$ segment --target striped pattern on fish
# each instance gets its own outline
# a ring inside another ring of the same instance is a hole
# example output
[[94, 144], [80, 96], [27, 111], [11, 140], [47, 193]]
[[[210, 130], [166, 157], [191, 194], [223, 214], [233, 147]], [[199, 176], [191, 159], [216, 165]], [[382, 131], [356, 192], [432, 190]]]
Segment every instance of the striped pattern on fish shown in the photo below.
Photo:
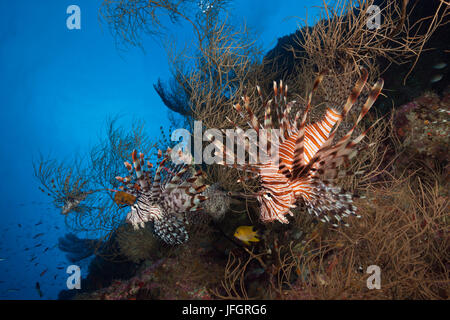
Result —
[[[383, 86], [383, 79], [378, 80], [372, 88], [368, 97], [355, 124], [340, 140], [333, 144], [338, 127], [358, 98], [368, 78], [368, 72], [362, 67], [360, 78], [354, 86], [341, 112], [332, 108], [328, 108], [323, 120], [306, 125], [307, 117], [311, 107], [312, 94], [318, 87], [324, 76], [324, 72], [319, 74], [307, 99], [306, 109], [302, 115], [299, 111], [292, 121], [291, 110], [296, 101], [287, 102], [287, 86], [274, 82], [274, 98], [265, 103], [259, 87], [257, 89], [265, 108], [265, 113], [263, 126], [251, 110], [248, 97], [243, 97], [245, 114], [240, 104], [233, 105], [239, 114], [248, 121], [249, 126], [259, 132], [260, 129], [273, 129], [273, 118], [272, 114], [275, 109], [280, 126], [281, 133], [267, 143], [269, 153], [271, 146], [278, 145], [278, 155], [273, 155], [268, 162], [262, 163], [242, 165], [223, 163], [223, 165], [254, 173], [259, 177], [260, 184], [260, 191], [253, 195], [260, 204], [260, 218], [264, 222], [278, 221], [282, 223], [288, 223], [287, 214], [293, 215], [290, 209], [296, 207], [300, 200], [306, 204], [308, 213], [315, 215], [323, 222], [329, 222], [334, 226], [347, 225], [343, 219], [351, 215], [357, 216], [352, 195], [333, 185], [334, 180], [343, 175], [355, 174], [338, 168], [357, 154], [356, 146], [364, 137], [372, 126], [353, 140], [351, 138], [353, 131], [375, 102]], [[232, 153], [219, 140], [213, 140], [214, 145], [226, 155]], [[211, 140], [212, 136], [205, 135]]]
[[[181, 244], [187, 241], [189, 238], [185, 225], [187, 223], [185, 215], [189, 212], [200, 210], [201, 203], [206, 200], [206, 197], [200, 194], [206, 189], [206, 185], [199, 185], [197, 181], [201, 174], [201, 171], [197, 172], [190, 177], [186, 177], [190, 166], [186, 165], [177, 165], [170, 166], [166, 165], [169, 157], [170, 149], [168, 149], [159, 164], [152, 180], [151, 173], [152, 164], [147, 162], [147, 170], [143, 170], [144, 166], [144, 155], [141, 153], [138, 158], [136, 150], [132, 152], [133, 166], [130, 163], [124, 162], [129, 174], [126, 178], [120, 177], [115, 178], [125, 184], [120, 189], [137, 197], [136, 201], [131, 208], [125, 220], [136, 229], [143, 227], [148, 222], [152, 222], [155, 235], [168, 244], [172, 245]], [[162, 152], [158, 152], [158, 158], [162, 158]]]

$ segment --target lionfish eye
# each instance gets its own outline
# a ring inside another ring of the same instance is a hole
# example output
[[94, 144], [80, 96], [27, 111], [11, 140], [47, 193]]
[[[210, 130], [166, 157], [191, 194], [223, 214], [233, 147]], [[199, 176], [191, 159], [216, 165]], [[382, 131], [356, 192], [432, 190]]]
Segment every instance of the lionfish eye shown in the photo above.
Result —
[[268, 192], [264, 193], [263, 196], [267, 199], [271, 199], [272, 198], [272, 194]]

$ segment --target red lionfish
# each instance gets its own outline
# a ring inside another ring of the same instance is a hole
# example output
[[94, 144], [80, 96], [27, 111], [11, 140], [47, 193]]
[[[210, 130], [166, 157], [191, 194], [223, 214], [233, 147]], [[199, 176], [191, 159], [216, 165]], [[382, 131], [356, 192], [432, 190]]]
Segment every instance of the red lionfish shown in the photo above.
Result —
[[[360, 78], [355, 84], [341, 112], [329, 107], [323, 120], [306, 125], [307, 116], [311, 106], [312, 95], [324, 77], [325, 72], [320, 73], [314, 83], [313, 88], [307, 98], [306, 108], [302, 116], [298, 111], [292, 121], [290, 111], [296, 102], [292, 101], [287, 104], [287, 87], [280, 81], [279, 87], [274, 81], [274, 98], [263, 105], [265, 109], [264, 125], [263, 127], [251, 109], [248, 96], [242, 97], [248, 117], [244, 115], [241, 104], [233, 105], [241, 117], [247, 120], [250, 127], [258, 133], [260, 129], [265, 129], [268, 133], [273, 128], [271, 107], [273, 102], [278, 115], [281, 132], [273, 139], [268, 138], [267, 147], [269, 153], [272, 144], [278, 146], [278, 154], [272, 156], [269, 161], [262, 163], [240, 165], [235, 163], [229, 164], [222, 162], [220, 164], [255, 174], [260, 178], [260, 191], [250, 196], [256, 197], [261, 206], [260, 217], [263, 222], [270, 222], [276, 220], [282, 223], [289, 223], [286, 214], [293, 215], [290, 209], [296, 207], [298, 202], [301, 198], [306, 205], [309, 214], [314, 214], [323, 222], [330, 222], [334, 227], [342, 224], [349, 226], [342, 220], [350, 215], [360, 217], [356, 213], [356, 208], [353, 204], [353, 195], [344, 191], [339, 187], [333, 185], [333, 181], [341, 175], [351, 173], [337, 168], [343, 163], [355, 156], [357, 152], [356, 146], [374, 125], [351, 141], [353, 131], [372, 106], [382, 89], [384, 80], [379, 79], [372, 88], [368, 97], [355, 124], [335, 145], [331, 144], [339, 126], [359, 96], [368, 78], [368, 71], [362, 67]], [[228, 157], [231, 151], [226, 148], [220, 140], [215, 139], [212, 143]], [[261, 101], [264, 102], [259, 85], [257, 89]], [[212, 135], [205, 134], [208, 139], [212, 141]], [[242, 129], [236, 128], [237, 132], [243, 133]], [[248, 143], [245, 150], [250, 153]]]
[[[198, 179], [202, 173], [200, 170], [187, 179], [188, 171], [191, 166], [183, 164], [169, 167], [165, 165], [169, 157], [170, 149], [168, 149], [157, 167], [153, 180], [151, 178], [151, 172], [152, 164], [147, 161], [147, 166], [148, 170], [143, 170], [144, 166], [144, 156], [141, 152], [138, 157], [136, 149], [132, 154], [133, 166], [128, 162], [123, 163], [130, 174], [126, 177], [115, 177], [126, 186], [120, 188], [136, 197], [136, 202], [132, 205], [129, 213], [127, 214], [126, 221], [132, 224], [135, 229], [143, 227], [146, 222], [153, 222], [153, 228], [155, 235], [168, 244], [172, 245], [184, 243], [188, 240], [188, 234], [185, 228], [186, 221], [185, 214], [191, 211], [195, 211], [200, 210], [200, 204], [207, 199], [201, 193], [206, 189], [205, 185], [198, 185]], [[158, 158], [162, 158], [162, 152], [158, 151]], [[165, 171], [165, 175], [161, 173]]]

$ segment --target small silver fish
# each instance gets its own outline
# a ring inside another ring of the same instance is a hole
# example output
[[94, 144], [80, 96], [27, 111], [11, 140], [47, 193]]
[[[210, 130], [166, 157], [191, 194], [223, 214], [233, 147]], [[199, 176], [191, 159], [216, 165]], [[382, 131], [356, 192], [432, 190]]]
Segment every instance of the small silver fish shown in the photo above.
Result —
[[434, 69], [438, 69], [439, 70], [444, 68], [448, 65], [446, 63], [442, 62], [439, 63], [433, 66]]
[[2, 261], [6, 261], [6, 259], [2, 258], [0, 258], [0, 263]]
[[433, 76], [430, 80], [431, 83], [435, 83], [439, 81], [443, 78], [443, 75], [442, 74], [438, 74], [438, 75]]

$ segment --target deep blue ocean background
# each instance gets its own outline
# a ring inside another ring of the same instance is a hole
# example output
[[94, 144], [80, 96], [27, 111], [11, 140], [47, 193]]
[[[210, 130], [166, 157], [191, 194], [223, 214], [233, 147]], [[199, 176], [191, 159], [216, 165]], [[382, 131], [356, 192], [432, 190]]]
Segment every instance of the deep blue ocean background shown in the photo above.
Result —
[[[152, 38], [144, 37], [144, 53], [139, 47], [119, 52], [106, 24], [99, 23], [98, 14], [101, 0], [9, 1], [1, 0], [0, 5], [0, 90], [1, 96], [0, 123], [0, 299], [56, 299], [59, 291], [66, 289], [66, 267], [71, 264], [57, 247], [57, 240], [68, 232], [64, 225], [64, 218], [53, 205], [50, 198], [38, 190], [39, 183], [34, 176], [32, 161], [38, 159], [40, 154], [63, 160], [87, 152], [105, 131], [106, 118], [121, 115], [119, 123], [128, 129], [134, 119], [145, 120], [148, 136], [158, 136], [161, 126], [168, 126], [168, 111], [153, 88], [158, 79], [167, 80], [171, 77], [166, 54], [161, 43]], [[275, 46], [279, 37], [295, 32], [300, 18], [305, 18], [308, 6], [308, 19], [314, 16], [321, 1], [286, 0], [281, 2], [240, 0], [232, 2], [230, 11], [236, 24], [246, 21], [247, 25], [259, 35], [259, 41], [266, 52]], [[81, 8], [81, 30], [68, 30], [66, 26], [67, 7], [74, 4]], [[190, 40], [189, 29], [174, 25], [170, 31], [181, 42]], [[89, 258], [80, 263], [82, 276], [86, 276]], [[35, 287], [37, 281], [44, 295], [40, 298]], [[33, 239], [39, 232], [44, 234]]]

